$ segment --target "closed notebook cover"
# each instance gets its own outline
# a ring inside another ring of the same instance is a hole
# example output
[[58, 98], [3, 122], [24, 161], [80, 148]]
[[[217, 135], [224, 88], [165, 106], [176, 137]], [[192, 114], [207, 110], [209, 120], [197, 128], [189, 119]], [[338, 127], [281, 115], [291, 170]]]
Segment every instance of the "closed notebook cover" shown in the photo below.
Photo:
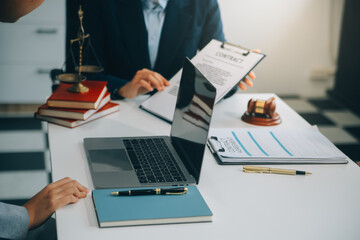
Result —
[[[49, 107], [48, 105], [44, 104], [38, 108], [38, 114], [44, 116], [73, 119], [80, 120], [85, 120], [87, 119], [97, 111], [96, 109], [81, 109], [67, 108]], [[100, 102], [99, 107], [99, 109], [106, 105], [110, 100], [110, 93], [106, 92], [103, 98]]]
[[103, 97], [107, 89], [106, 86], [108, 82], [102, 81], [93, 81], [87, 80], [82, 82], [83, 85], [89, 88], [89, 91], [84, 93], [74, 93], [67, 90], [72, 84], [60, 83], [60, 84], [53, 93], [47, 100], [47, 105], [53, 107], [77, 108], [97, 109], [100, 101]]
[[202, 197], [196, 186], [188, 186], [188, 193], [181, 195], [158, 195], [136, 196], [115, 196], [111, 195], [111, 192], [129, 190], [127, 189], [103, 189], [93, 190], [92, 194], [99, 225], [101, 227], [127, 226], [136, 225], [161, 224], [174, 223], [199, 222], [210, 222], [213, 214]]

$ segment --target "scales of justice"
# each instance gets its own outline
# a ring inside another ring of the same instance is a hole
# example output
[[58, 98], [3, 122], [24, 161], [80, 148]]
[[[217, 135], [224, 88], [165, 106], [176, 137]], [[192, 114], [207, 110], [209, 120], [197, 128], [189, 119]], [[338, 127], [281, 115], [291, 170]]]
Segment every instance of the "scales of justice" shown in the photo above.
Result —
[[[85, 93], [89, 91], [89, 88], [83, 85], [81, 82], [86, 79], [86, 76], [81, 73], [95, 73], [102, 72], [103, 68], [100, 63], [91, 44], [90, 38], [90, 34], [86, 34], [83, 25], [83, 17], [84, 13], [80, 4], [79, 7], [78, 13], [79, 21], [79, 30], [78, 28], [77, 38], [70, 40], [70, 48], [65, 61], [62, 68], [63, 69], [65, 64], [68, 59], [69, 54], [71, 55], [74, 66], [77, 73], [63, 73], [56, 76], [56, 79], [64, 83], [74, 84], [66, 90], [70, 92], [77, 93]], [[83, 51], [85, 52], [90, 48], [93, 55], [94, 55], [98, 65], [83, 65]], [[76, 62], [73, 50], [75, 44], [78, 44], [79, 50], [79, 56], [78, 65]], [[84, 46], [87, 39], [87, 43], [85, 51], [84, 50]]]

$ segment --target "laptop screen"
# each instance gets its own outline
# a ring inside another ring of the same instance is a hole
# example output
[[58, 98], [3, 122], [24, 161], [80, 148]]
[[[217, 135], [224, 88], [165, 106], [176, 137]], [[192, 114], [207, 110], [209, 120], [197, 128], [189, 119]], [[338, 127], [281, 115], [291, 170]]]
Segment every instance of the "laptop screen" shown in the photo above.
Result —
[[184, 64], [178, 92], [178, 97], [171, 130], [171, 140], [174, 146], [187, 168], [194, 177], [198, 184], [205, 149], [207, 141], [211, 118], [216, 96], [216, 89], [192, 63], [186, 57]]

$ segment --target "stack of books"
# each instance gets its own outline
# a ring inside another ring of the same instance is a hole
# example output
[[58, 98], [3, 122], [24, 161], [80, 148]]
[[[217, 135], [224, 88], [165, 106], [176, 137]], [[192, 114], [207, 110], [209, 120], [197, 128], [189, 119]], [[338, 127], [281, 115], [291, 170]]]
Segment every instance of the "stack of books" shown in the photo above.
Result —
[[119, 110], [118, 104], [110, 102], [110, 94], [107, 90], [107, 82], [101, 81], [83, 81], [82, 84], [90, 89], [85, 93], [72, 93], [67, 90], [71, 85], [69, 84], [61, 83], [53, 93], [47, 100], [46, 104], [41, 105], [35, 114], [35, 118], [40, 120], [49, 122], [63, 126], [73, 128], [102, 117], [115, 112]]

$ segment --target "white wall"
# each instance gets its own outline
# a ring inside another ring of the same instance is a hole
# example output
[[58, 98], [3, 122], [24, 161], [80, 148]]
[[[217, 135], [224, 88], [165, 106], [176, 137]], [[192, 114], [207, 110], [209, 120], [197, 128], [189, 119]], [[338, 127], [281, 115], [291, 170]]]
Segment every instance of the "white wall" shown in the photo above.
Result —
[[336, 60], [341, 16], [343, 5], [343, 0], [218, 0], [220, 6], [224, 27], [225, 35], [228, 41], [242, 45], [249, 48], [257, 48], [267, 55], [263, 62], [255, 69], [257, 78], [254, 86], [249, 92], [274, 92], [278, 94], [298, 94], [306, 96], [324, 96], [327, 88], [332, 86], [333, 80], [331, 76], [324, 80], [320, 81], [312, 73], [317, 70], [329, 71], [334, 68]]

